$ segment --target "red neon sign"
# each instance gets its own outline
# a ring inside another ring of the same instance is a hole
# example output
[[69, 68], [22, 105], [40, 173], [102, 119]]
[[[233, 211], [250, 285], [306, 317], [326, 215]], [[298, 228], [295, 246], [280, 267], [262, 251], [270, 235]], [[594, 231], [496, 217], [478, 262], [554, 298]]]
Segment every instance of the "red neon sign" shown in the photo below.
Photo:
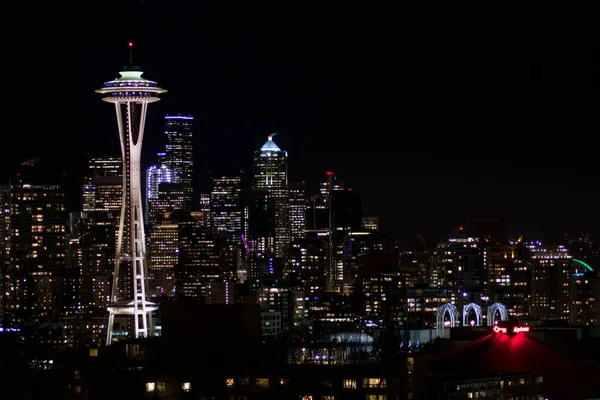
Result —
[[[530, 327], [528, 326], [516, 326], [512, 328], [512, 333], [528, 332], [530, 331]], [[500, 327], [496, 325], [492, 328], [495, 333], [507, 333], [507, 328], [505, 327]]]

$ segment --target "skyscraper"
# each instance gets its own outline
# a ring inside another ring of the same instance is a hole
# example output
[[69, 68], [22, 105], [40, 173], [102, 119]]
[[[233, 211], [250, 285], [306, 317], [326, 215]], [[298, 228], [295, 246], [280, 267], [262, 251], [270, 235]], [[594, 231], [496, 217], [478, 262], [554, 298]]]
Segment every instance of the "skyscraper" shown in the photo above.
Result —
[[244, 174], [242, 170], [237, 171], [210, 171], [211, 182], [210, 205], [210, 229], [211, 233], [215, 238], [219, 237], [224, 238], [241, 246], [242, 243], [241, 238], [244, 231]]
[[3, 243], [4, 272], [10, 279], [2, 295], [6, 313], [11, 316], [4, 321], [7, 325], [18, 325], [26, 318], [56, 316], [63, 306], [61, 280], [65, 271], [67, 213], [65, 206], [65, 196], [62, 185], [58, 184], [58, 179], [50, 183], [43, 173], [43, 167], [34, 162], [26, 162], [21, 164], [20, 172], [9, 185], [8, 192], [3, 194], [3, 228], [4, 232]]
[[90, 156], [88, 163], [88, 176], [84, 179], [83, 196], [83, 211], [103, 211], [112, 212], [117, 219], [121, 208], [121, 201], [123, 189], [122, 158], [109, 156], [100, 157], [96, 156]]
[[183, 184], [185, 192], [186, 208], [193, 208], [194, 204], [193, 189], [193, 145], [192, 141], [193, 133], [193, 124], [194, 118], [191, 116], [181, 116], [165, 116], [165, 134], [166, 138], [165, 157], [165, 163], [172, 169], [173, 175], [173, 182]]
[[148, 167], [146, 178], [146, 206], [145, 210], [146, 214], [146, 223], [152, 226], [152, 224], [156, 223], [156, 215], [150, 215], [150, 209], [153, 208], [151, 203], [159, 198], [159, 185], [162, 183], [169, 183], [173, 182], [173, 171], [166, 163], [166, 153], [158, 153], [158, 159], [157, 163]]
[[253, 194], [253, 212], [259, 213], [259, 211], [264, 215], [269, 214], [267, 219], [272, 219], [274, 224], [273, 231], [264, 230], [260, 232], [258, 228], [253, 231], [254, 227], [250, 226], [251, 232], [254, 240], [265, 243], [273, 241], [273, 252], [275, 257], [283, 257], [284, 251], [290, 239], [290, 227], [288, 221], [288, 208], [287, 187], [288, 183], [287, 164], [288, 153], [280, 149], [273, 140], [274, 134], [268, 136], [268, 140], [254, 155], [254, 169], [252, 190]]
[[167, 91], [158, 86], [156, 82], [148, 80], [142, 77], [143, 72], [136, 66], [130, 65], [123, 68], [118, 78], [107, 82], [95, 92], [102, 94], [104, 101], [115, 104], [117, 122], [122, 151], [123, 167], [123, 191], [113, 284], [110, 302], [106, 344], [112, 344], [115, 315], [125, 316], [126, 327], [123, 331], [134, 338], [147, 337], [152, 331], [151, 313], [157, 308], [147, 301], [146, 293], [147, 287], [146, 278], [147, 274], [146, 249], [143, 212], [140, 159], [148, 104], [160, 100], [159, 95]]
[[288, 212], [290, 231], [290, 241], [301, 238], [306, 236], [307, 221], [306, 220], [308, 201], [306, 195], [306, 184], [303, 182], [290, 182], [288, 186]]

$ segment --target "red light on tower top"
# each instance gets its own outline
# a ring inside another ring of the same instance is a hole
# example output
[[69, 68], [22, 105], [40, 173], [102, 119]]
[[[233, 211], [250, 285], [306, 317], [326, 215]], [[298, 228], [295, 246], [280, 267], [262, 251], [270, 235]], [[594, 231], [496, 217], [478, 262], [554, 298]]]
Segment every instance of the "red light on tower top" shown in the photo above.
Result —
[[133, 65], [133, 56], [132, 54], [133, 42], [129, 41], [131, 42], [128, 42], [129, 52], [129, 61], [130, 65]]
[[326, 171], [326, 173], [328, 176], [332, 176], [336, 174], [332, 171]]

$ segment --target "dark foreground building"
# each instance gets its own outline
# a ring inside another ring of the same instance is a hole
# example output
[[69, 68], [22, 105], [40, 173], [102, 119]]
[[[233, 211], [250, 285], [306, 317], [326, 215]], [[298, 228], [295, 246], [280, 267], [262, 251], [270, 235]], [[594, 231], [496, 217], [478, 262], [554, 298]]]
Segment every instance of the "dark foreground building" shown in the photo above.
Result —
[[110, 399], [196, 399], [217, 400], [285, 399], [308, 400], [357, 399], [365, 400], [427, 399], [567, 399], [576, 400], [600, 398], [600, 368], [566, 355], [532, 338], [540, 332], [494, 333], [493, 328], [481, 327], [470, 331], [471, 338], [445, 339], [407, 352], [392, 335], [380, 335], [373, 351], [358, 357], [330, 356], [344, 350], [342, 342], [325, 344], [299, 339], [265, 343], [260, 336], [260, 309], [255, 304], [208, 305], [195, 302], [171, 302], [162, 307], [162, 337], [122, 342], [98, 349], [73, 349], [46, 360], [31, 363], [32, 356], [44, 360], [41, 349], [28, 347], [18, 339], [20, 334], [0, 335], [3, 340], [0, 352], [0, 399], [79, 399], [83, 400]]

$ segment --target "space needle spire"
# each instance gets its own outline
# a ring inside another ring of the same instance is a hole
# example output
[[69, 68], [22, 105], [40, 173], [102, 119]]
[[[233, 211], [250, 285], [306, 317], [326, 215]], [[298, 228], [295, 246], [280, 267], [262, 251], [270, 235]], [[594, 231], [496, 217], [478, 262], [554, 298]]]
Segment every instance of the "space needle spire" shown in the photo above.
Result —
[[142, 204], [141, 169], [140, 165], [142, 144], [148, 104], [159, 101], [159, 95], [166, 92], [156, 82], [143, 78], [140, 68], [132, 64], [132, 51], [133, 43], [129, 41], [130, 57], [130, 65], [122, 68], [119, 78], [106, 82], [95, 92], [103, 95], [102, 100], [115, 105], [118, 128], [121, 146], [123, 177], [123, 189], [116, 250], [114, 272], [110, 300], [108, 305], [109, 317], [107, 330], [106, 345], [112, 344], [114, 334], [115, 318], [120, 321], [119, 326], [127, 328], [118, 333], [132, 338], [149, 337], [152, 333], [152, 312], [158, 308], [147, 300], [147, 270], [145, 237]]

